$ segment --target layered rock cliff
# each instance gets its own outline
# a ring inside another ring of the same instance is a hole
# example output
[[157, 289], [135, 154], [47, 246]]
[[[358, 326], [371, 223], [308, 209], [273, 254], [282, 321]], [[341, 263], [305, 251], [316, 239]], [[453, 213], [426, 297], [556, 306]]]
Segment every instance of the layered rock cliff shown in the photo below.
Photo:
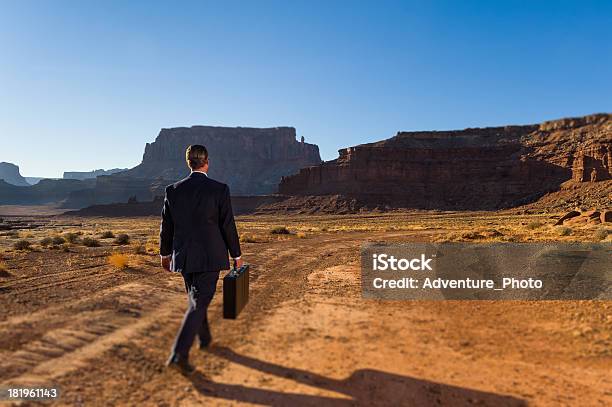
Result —
[[194, 126], [166, 129], [162, 129], [155, 141], [146, 145], [142, 163], [136, 167], [110, 178], [127, 177], [142, 179], [161, 179], [173, 182], [186, 176], [189, 172], [185, 162], [185, 150], [189, 144], [202, 144], [208, 148], [210, 161], [209, 176], [215, 179], [228, 184], [233, 195], [257, 195], [275, 192], [281, 177], [297, 173], [300, 168], [321, 163], [317, 145], [296, 141], [296, 130], [291, 127], [258, 128]]
[[339, 150], [339, 159], [303, 169], [296, 175], [283, 178], [279, 186], [279, 193], [290, 195], [341, 195], [355, 198], [369, 206], [390, 207], [407, 207], [433, 209], [495, 209], [523, 204], [537, 199], [548, 192], [556, 190], [565, 182], [595, 182], [612, 178], [612, 114], [598, 114], [584, 117], [558, 120], [535, 125], [483, 128], [449, 131], [399, 132], [395, 137], [379, 142]]
[[26, 180], [20, 173], [18, 166], [14, 164], [6, 162], [0, 162], [0, 180], [4, 180], [8, 184], [19, 186], [28, 186], [30, 185]]

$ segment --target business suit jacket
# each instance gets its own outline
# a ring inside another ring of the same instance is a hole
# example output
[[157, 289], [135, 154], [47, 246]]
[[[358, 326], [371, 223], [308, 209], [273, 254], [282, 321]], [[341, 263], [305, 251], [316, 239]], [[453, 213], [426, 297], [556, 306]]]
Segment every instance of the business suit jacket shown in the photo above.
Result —
[[172, 271], [187, 273], [206, 271], [215, 271], [229, 269], [228, 249], [231, 257], [235, 258], [241, 255], [239, 240], [232, 210], [229, 189], [227, 185], [208, 178], [204, 173], [192, 172], [190, 176], [166, 188], [166, 194], [162, 214], [162, 221], [160, 231], [160, 252], [162, 256], [172, 255]]

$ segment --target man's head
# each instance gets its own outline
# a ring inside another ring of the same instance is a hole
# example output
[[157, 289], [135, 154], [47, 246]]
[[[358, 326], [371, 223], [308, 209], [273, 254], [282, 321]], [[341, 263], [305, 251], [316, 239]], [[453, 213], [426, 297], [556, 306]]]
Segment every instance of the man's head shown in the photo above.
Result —
[[192, 171], [199, 171], [208, 172], [208, 154], [207, 150], [204, 146], [200, 145], [190, 145], [186, 151], [186, 160], [189, 167]]

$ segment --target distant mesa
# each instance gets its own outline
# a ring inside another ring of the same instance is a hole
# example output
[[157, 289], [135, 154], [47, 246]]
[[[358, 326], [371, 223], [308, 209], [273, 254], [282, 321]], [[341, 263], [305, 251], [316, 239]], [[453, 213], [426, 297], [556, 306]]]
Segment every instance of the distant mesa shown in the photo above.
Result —
[[191, 144], [201, 144], [207, 147], [210, 159], [209, 177], [228, 184], [233, 195], [257, 195], [275, 193], [282, 177], [296, 173], [303, 167], [321, 164], [321, 159], [317, 145], [296, 141], [296, 129], [291, 127], [257, 128], [235, 127], [192, 126], [166, 129], [162, 129], [154, 142], [146, 145], [142, 163], [134, 168], [116, 176], [144, 179], [176, 181], [188, 175], [189, 171], [185, 163], [185, 149]]
[[[291, 127], [263, 128], [195, 126], [162, 129], [154, 142], [146, 145], [142, 163], [132, 169], [106, 174], [95, 171], [91, 173], [65, 173], [63, 180], [44, 180], [31, 189], [14, 189], [7, 185], [0, 184], [0, 204], [39, 204], [52, 199], [66, 208], [81, 208], [97, 204], [126, 203], [131, 196], [140, 202], [152, 201], [156, 197], [164, 194], [165, 186], [181, 179], [189, 174], [185, 159], [185, 150], [189, 144], [204, 144], [208, 149], [211, 162], [209, 176], [229, 185], [232, 195], [260, 195], [274, 193], [282, 177], [297, 173], [301, 168], [321, 163], [318, 146], [306, 143], [303, 137], [297, 142], [295, 129]], [[40, 197], [41, 193], [50, 195]]]
[[365, 207], [383, 209], [397, 207], [431, 209], [486, 210], [513, 207], [536, 201], [545, 194], [574, 184], [603, 182], [608, 186], [600, 189], [604, 195], [588, 199], [605, 200], [612, 182], [612, 114], [596, 114], [588, 116], [551, 121], [537, 125], [494, 127], [447, 131], [400, 132], [394, 137], [378, 142], [341, 149], [337, 159], [304, 169], [297, 174], [283, 178], [279, 186], [279, 194], [298, 196], [341, 196]]
[[99, 169], [87, 172], [64, 172], [63, 179], [72, 179], [81, 180], [90, 179], [94, 179], [99, 176], [106, 175], [110, 175], [128, 170], [126, 169], [121, 169], [118, 168], [114, 169], [107, 170]]
[[30, 185], [24, 177], [20, 173], [18, 166], [14, 164], [6, 162], [0, 162], [0, 180], [3, 180], [7, 183], [16, 186], [28, 186]]

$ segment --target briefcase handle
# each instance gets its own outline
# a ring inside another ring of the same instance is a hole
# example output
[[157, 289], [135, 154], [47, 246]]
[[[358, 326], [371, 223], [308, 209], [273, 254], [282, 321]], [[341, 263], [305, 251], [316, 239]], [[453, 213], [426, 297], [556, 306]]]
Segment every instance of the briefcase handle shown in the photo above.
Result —
[[234, 267], [231, 269], [228, 275], [232, 277], [236, 277], [242, 274], [248, 270], [249, 269], [249, 265], [247, 264], [245, 264], [238, 269], [237, 269]]

